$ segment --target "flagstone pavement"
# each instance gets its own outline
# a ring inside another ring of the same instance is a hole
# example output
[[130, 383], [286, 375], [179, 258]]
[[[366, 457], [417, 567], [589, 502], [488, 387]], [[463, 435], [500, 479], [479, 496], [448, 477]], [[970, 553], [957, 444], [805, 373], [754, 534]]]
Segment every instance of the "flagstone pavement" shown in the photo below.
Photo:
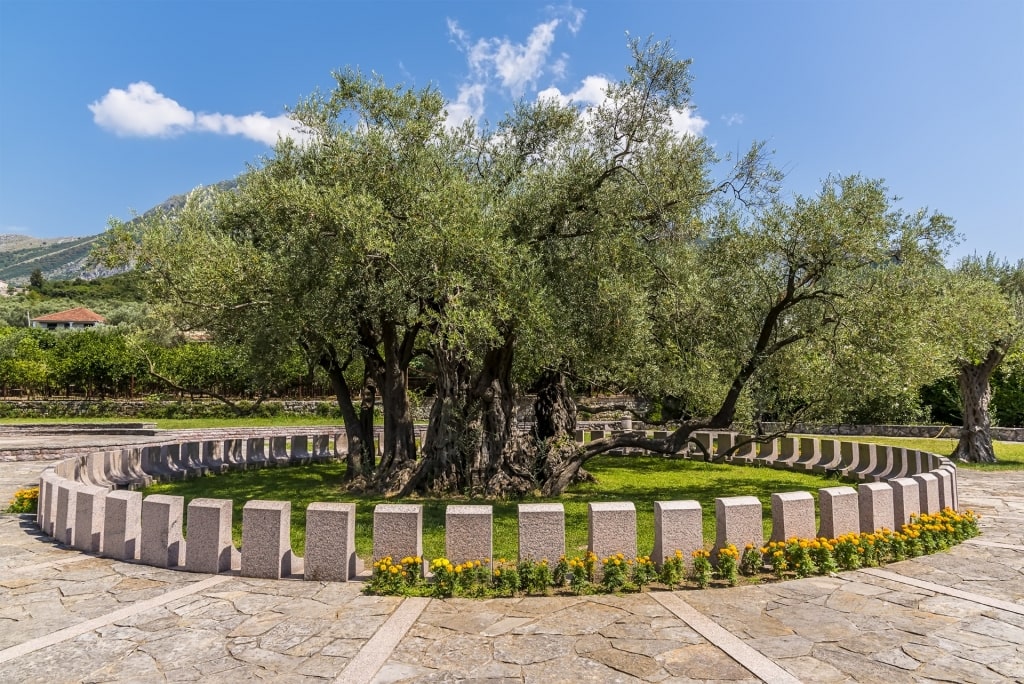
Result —
[[[0, 682], [238, 682], [251, 679], [278, 682], [760, 682], [1024, 682], [1024, 472], [959, 471], [961, 506], [981, 513], [982, 536], [944, 553], [873, 569], [779, 583], [700, 591], [650, 592], [634, 595], [473, 600], [364, 597], [360, 584], [257, 580], [229, 575], [199, 575], [113, 561], [68, 550], [40, 535], [29, 516], [0, 515]], [[0, 501], [6, 502], [17, 486], [32, 483], [46, 463], [0, 463]]]

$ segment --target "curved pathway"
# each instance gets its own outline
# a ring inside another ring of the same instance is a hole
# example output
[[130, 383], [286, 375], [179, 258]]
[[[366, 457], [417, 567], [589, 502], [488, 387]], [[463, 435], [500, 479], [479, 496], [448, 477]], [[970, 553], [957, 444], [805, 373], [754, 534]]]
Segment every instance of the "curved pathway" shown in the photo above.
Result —
[[[1024, 472], [986, 473], [960, 470], [960, 504], [982, 513], [983, 535], [948, 552], [865, 571], [724, 590], [665, 592], [611, 596], [468, 600], [403, 599], [361, 596], [359, 584], [259, 580], [227, 575], [188, 574], [93, 557], [65, 549], [40, 536], [27, 517], [0, 515], [0, 682], [225, 681], [451, 682], [709, 682], [991, 682], [1024, 680]], [[45, 464], [0, 463], [0, 494], [5, 502], [18, 484], [29, 484]]]

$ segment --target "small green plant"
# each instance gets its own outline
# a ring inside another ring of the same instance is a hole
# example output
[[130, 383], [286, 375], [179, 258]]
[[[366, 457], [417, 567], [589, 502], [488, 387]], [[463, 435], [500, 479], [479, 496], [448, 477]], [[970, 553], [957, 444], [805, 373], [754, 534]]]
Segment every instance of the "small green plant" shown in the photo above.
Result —
[[570, 571], [569, 561], [563, 554], [559, 559], [554, 568], [552, 578], [552, 583], [554, 587], [559, 588], [563, 587], [567, 584]]
[[431, 561], [430, 568], [434, 578], [434, 582], [432, 594], [438, 598], [445, 598], [453, 596], [455, 592], [457, 577], [455, 569], [449, 561], [445, 558], [438, 558]]
[[735, 545], [727, 543], [725, 547], [718, 549], [718, 559], [717, 567], [719, 576], [726, 581], [731, 586], [736, 586], [739, 582], [739, 574], [738, 570], [739, 560], [739, 552]]
[[584, 560], [578, 557], [574, 557], [567, 561], [567, 573], [566, 577], [570, 590], [577, 595], [582, 595], [590, 591], [592, 584], [588, 578], [587, 564]]
[[785, 551], [786, 542], [778, 541], [776, 542], [770, 542], [766, 547], [762, 547], [762, 551], [765, 563], [770, 567], [773, 575], [778, 579], [782, 579], [789, 567]]
[[810, 545], [810, 555], [819, 572], [823, 574], [829, 574], [838, 571], [838, 565], [833, 554], [834, 546], [828, 539], [823, 537], [818, 539], [813, 540]]
[[496, 594], [507, 596], [513, 596], [519, 591], [520, 577], [518, 570], [515, 564], [509, 562], [505, 559], [501, 558], [493, 572], [493, 583]]
[[7, 509], [7, 513], [36, 513], [38, 505], [39, 487], [26, 487], [16, 491]]
[[641, 591], [648, 585], [658, 579], [658, 572], [656, 566], [651, 560], [649, 556], [642, 556], [636, 558], [632, 566], [631, 582]]
[[698, 587], [702, 589], [707, 588], [710, 584], [712, 577], [713, 568], [710, 560], [710, 554], [707, 550], [699, 549], [694, 551], [692, 555], [693, 561], [693, 565], [691, 569], [691, 577]]
[[659, 576], [661, 582], [671, 589], [680, 585], [683, 581], [685, 577], [685, 566], [682, 551], [677, 549], [674, 554], [666, 557], [662, 564]]
[[798, 578], [808, 577], [817, 573], [818, 569], [812, 558], [810, 550], [811, 541], [793, 538], [786, 545], [785, 551], [787, 564], [794, 572]]
[[[391, 556], [387, 556], [374, 563], [371, 579], [367, 584], [365, 591], [370, 594], [387, 595], [403, 595], [408, 593], [410, 589], [419, 585], [422, 579], [422, 557], [406, 557], [396, 564]], [[438, 559], [434, 562], [443, 561], [447, 563], [447, 559]]]
[[755, 547], [752, 543], [748, 543], [745, 547], [740, 563], [740, 573], [746, 576], [753, 576], [758, 574], [763, 568], [763, 557], [759, 549]]
[[546, 558], [539, 561], [526, 560], [521, 562], [518, 569], [522, 588], [529, 594], [547, 594], [552, 584], [552, 572]]
[[628, 563], [623, 554], [619, 553], [602, 559], [602, 574], [601, 585], [603, 589], [609, 592], [615, 592], [619, 591], [625, 587], [628, 575]]
[[863, 548], [859, 545], [860, 539], [860, 535], [851, 533], [838, 536], [834, 542], [836, 559], [839, 566], [842, 570], [854, 570], [860, 568], [862, 564], [861, 554], [863, 553]]

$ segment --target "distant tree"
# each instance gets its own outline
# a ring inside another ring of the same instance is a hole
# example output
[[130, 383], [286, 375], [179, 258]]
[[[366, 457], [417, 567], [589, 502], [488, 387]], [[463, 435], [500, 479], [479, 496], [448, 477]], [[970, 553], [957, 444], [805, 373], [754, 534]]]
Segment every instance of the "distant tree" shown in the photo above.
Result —
[[992, 378], [1009, 354], [1018, 348], [1024, 336], [1024, 260], [1011, 264], [990, 254], [984, 258], [973, 256], [962, 260], [951, 274], [947, 286], [946, 320], [954, 359], [953, 372], [957, 379], [963, 411], [963, 431], [951, 458], [972, 462], [996, 462], [991, 437], [991, 420]]
[[36, 268], [31, 272], [29, 280], [29, 284], [32, 289], [39, 290], [41, 291], [44, 287], [46, 283], [42, 270], [40, 268]]

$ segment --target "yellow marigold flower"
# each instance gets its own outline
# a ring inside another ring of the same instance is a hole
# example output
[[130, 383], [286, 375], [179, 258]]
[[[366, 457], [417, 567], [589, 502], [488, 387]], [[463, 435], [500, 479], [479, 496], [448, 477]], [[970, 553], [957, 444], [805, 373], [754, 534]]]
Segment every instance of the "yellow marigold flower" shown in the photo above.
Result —
[[745, 546], [745, 550], [752, 550], [754, 547], [755, 546], [751, 543], [747, 543]]
[[399, 571], [397, 566], [391, 566], [390, 569], [391, 574], [397, 574]]
[[800, 548], [804, 549], [808, 548], [809, 544], [805, 541], [801, 541], [799, 544]]
[[494, 572], [494, 576], [496, 577], [500, 577], [501, 575], [501, 570], [499, 569], [495, 569]]

